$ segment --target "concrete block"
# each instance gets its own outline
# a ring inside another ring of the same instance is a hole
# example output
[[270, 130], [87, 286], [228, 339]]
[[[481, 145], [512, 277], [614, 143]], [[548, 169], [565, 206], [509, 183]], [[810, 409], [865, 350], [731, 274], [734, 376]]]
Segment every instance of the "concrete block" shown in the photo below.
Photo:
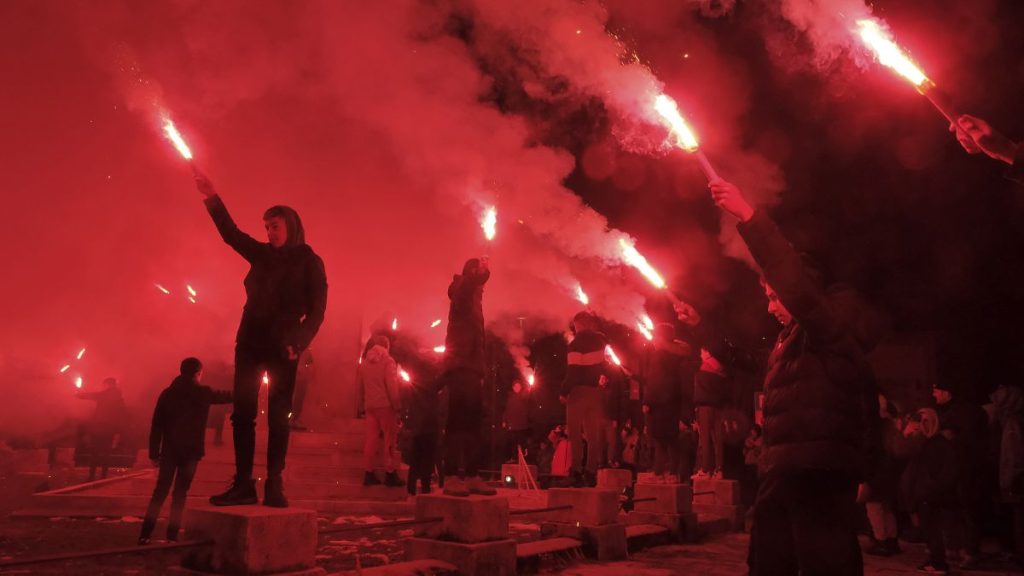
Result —
[[742, 531], [744, 527], [745, 517], [745, 508], [741, 505], [696, 504], [695, 502], [693, 509], [701, 518], [702, 523], [718, 520], [725, 522], [731, 531]]
[[413, 529], [416, 536], [465, 543], [476, 543], [508, 539], [509, 510], [508, 501], [505, 497], [493, 496], [481, 496], [459, 497], [447, 496], [443, 495], [421, 495], [416, 497], [415, 508], [415, 519], [423, 519], [435, 517], [443, 518], [441, 522], [418, 525]]
[[605, 469], [599, 469], [597, 473], [597, 487], [620, 490], [633, 486], [632, 472], [628, 470], [607, 468]]
[[641, 472], [637, 474], [636, 484], [648, 484], [657, 483], [657, 476], [652, 472]]
[[[506, 463], [501, 465], [501, 476], [503, 484], [507, 486], [518, 486], [518, 482], [522, 471], [521, 467], [515, 463]], [[538, 473], [538, 467], [535, 465], [527, 465], [526, 467], [533, 478], [534, 482], [539, 482]]]
[[188, 568], [217, 573], [225, 573], [245, 575], [304, 570], [314, 568], [317, 543], [317, 515], [316, 511], [293, 508], [274, 508], [256, 505], [225, 507], [201, 507], [187, 510], [184, 529], [189, 538], [211, 538], [216, 542], [213, 547], [191, 550], [183, 557], [183, 565]]
[[696, 479], [694, 482], [694, 502], [702, 504], [733, 505], [737, 505], [741, 504], [741, 491], [739, 481], [731, 480]]
[[669, 514], [684, 514], [692, 511], [692, 487], [688, 484], [637, 484], [634, 493], [634, 498], [638, 500], [646, 498], [656, 498], [656, 501], [639, 502], [635, 503], [635, 511], [654, 512]]
[[459, 574], [466, 576], [516, 576], [516, 544], [514, 540], [508, 539], [488, 542], [472, 543], [463, 543], [413, 537], [406, 539], [406, 557], [412, 560], [432, 559], [441, 561], [455, 566]]
[[618, 490], [599, 488], [552, 488], [547, 491], [549, 507], [568, 505], [573, 506], [571, 510], [552, 512], [551, 521], [569, 524], [580, 524], [597, 526], [616, 523], [619, 507]]
[[574, 539], [580, 541], [583, 552], [587, 557], [594, 558], [600, 561], [613, 561], [625, 559], [628, 555], [625, 524], [619, 523], [606, 524], [597, 526], [593, 525], [559, 523], [542, 524], [542, 534], [551, 534], [555, 537]]
[[628, 514], [626, 519], [627, 525], [635, 525], [652, 524], [667, 528], [675, 541], [680, 542], [694, 542], [698, 539], [699, 531], [697, 514], [693, 513], [681, 514], [667, 514], [652, 512], [645, 512], [633, 511]]

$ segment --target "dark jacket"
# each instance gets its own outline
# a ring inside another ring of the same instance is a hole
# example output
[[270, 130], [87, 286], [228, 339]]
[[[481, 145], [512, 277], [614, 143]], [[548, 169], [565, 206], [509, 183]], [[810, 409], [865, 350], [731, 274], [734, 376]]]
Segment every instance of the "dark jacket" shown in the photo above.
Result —
[[407, 418], [405, 424], [406, 429], [413, 435], [435, 434], [439, 433], [443, 419], [440, 404], [440, 392], [438, 388], [438, 380], [434, 378], [423, 382], [417, 381], [408, 386], [408, 390], [403, 398], [407, 409]]
[[469, 370], [481, 376], [485, 373], [485, 335], [484, 318], [482, 306], [483, 288], [489, 277], [489, 272], [482, 274], [470, 274], [455, 275], [448, 289], [448, 296], [450, 300], [450, 306], [445, 344], [445, 370], [463, 369]]
[[95, 401], [96, 405], [90, 424], [90, 431], [95, 434], [104, 435], [112, 435], [121, 432], [124, 428], [128, 414], [121, 390], [115, 386], [96, 392], [83, 392], [76, 394], [79, 399]]
[[643, 404], [649, 407], [646, 422], [650, 435], [659, 439], [670, 439], [678, 437], [680, 420], [691, 424], [693, 420], [693, 381], [696, 365], [692, 357], [692, 348], [674, 343], [660, 344], [656, 342], [655, 346], [647, 355], [641, 370], [641, 376], [644, 382], [643, 391]]
[[623, 374], [616, 374], [608, 377], [606, 385], [602, 387], [602, 391], [605, 409], [605, 416], [608, 420], [616, 422], [621, 426], [627, 417], [628, 395], [628, 383]]
[[226, 404], [232, 402], [232, 393], [227, 391], [216, 391], [207, 386], [201, 385], [187, 377], [179, 376], [159, 396], [154, 412], [151, 427], [149, 446], [149, 455], [152, 460], [169, 459], [176, 462], [201, 459], [205, 453], [204, 448], [205, 430], [210, 404]]
[[769, 359], [764, 385], [765, 399], [764, 407], [762, 471], [796, 469], [824, 469], [864, 474], [871, 451], [879, 449], [870, 442], [871, 431], [878, 431], [878, 407], [873, 375], [865, 359], [865, 352], [874, 346], [877, 336], [856, 322], [868, 315], [855, 312], [856, 298], [837, 290], [824, 291], [807, 271], [800, 256], [765, 213], [758, 211], [749, 221], [739, 224], [738, 229], [767, 280], [794, 320], [782, 330]]
[[250, 263], [251, 268], [243, 281], [247, 298], [235, 342], [242, 346], [279, 351], [290, 345], [299, 353], [309, 346], [323, 322], [327, 299], [327, 283], [323, 262], [306, 243], [275, 248], [268, 243], [258, 241], [237, 228], [219, 195], [205, 199], [206, 206], [223, 240]]
[[603, 333], [593, 330], [581, 330], [568, 346], [567, 368], [560, 392], [561, 396], [568, 396], [574, 387], [579, 386], [598, 388], [601, 375], [608, 377], [613, 376], [610, 364], [606, 358], [606, 347], [609, 342]]

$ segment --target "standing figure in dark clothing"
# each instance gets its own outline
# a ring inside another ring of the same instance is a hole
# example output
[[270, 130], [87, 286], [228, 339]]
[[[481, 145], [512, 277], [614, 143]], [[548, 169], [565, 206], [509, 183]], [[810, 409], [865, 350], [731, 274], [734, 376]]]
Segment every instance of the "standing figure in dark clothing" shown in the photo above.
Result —
[[210, 404], [226, 404], [232, 401], [232, 393], [225, 391], [215, 391], [207, 386], [200, 385], [203, 373], [202, 363], [197, 358], [186, 358], [180, 364], [180, 373], [160, 395], [156, 404], [151, 426], [149, 446], [149, 457], [159, 469], [158, 479], [143, 523], [139, 540], [140, 545], [148, 544], [163, 504], [173, 483], [171, 508], [167, 531], [167, 539], [173, 542], [177, 539], [187, 495], [199, 461], [205, 455], [205, 431]]
[[718, 178], [710, 183], [713, 199], [720, 208], [739, 219], [738, 230], [763, 272], [769, 312], [784, 326], [769, 360], [764, 385], [765, 396], [760, 481], [755, 506], [748, 561], [751, 575], [827, 574], [833, 576], [863, 574], [862, 556], [857, 539], [859, 512], [856, 503], [857, 487], [867, 465], [870, 431], [877, 431], [878, 407], [873, 375], [864, 357], [879, 336], [861, 328], [868, 315], [857, 294], [826, 287], [764, 212], [752, 209], [736, 186]]
[[[571, 475], [566, 481], [576, 487], [596, 485], [597, 470], [605, 454], [604, 445], [607, 428], [605, 399], [600, 386], [611, 376], [615, 376], [606, 356], [607, 338], [598, 328], [597, 318], [587, 312], [579, 312], [573, 319], [571, 328], [575, 335], [568, 348], [567, 369], [561, 388], [560, 400], [566, 404], [566, 427], [570, 441], [572, 462]], [[586, 470], [583, 463], [583, 437], [587, 439]]]
[[675, 339], [675, 329], [671, 324], [663, 323], [655, 326], [653, 348], [646, 357], [642, 372], [645, 381], [643, 402], [648, 432], [654, 446], [654, 462], [653, 471], [659, 483], [677, 483], [683, 449], [679, 442], [680, 432], [689, 430], [693, 423], [693, 380], [696, 364], [693, 360], [693, 349], [687, 344]]
[[408, 494], [413, 497], [416, 493], [416, 486], [419, 482], [420, 494], [429, 494], [431, 490], [431, 479], [435, 465], [435, 457], [441, 421], [440, 400], [437, 379], [432, 379], [422, 383], [418, 381], [412, 383], [409, 387], [407, 418], [405, 426], [411, 436], [410, 459], [406, 486]]
[[497, 492], [484, 484], [478, 473], [480, 458], [483, 400], [483, 382], [485, 374], [485, 331], [482, 305], [483, 289], [490, 275], [487, 260], [473, 258], [465, 263], [461, 275], [455, 275], [448, 289], [450, 307], [445, 344], [444, 372], [441, 377], [441, 385], [449, 388], [449, 406], [445, 437], [445, 494], [456, 496], [467, 496], [471, 493], [483, 495], [493, 495]]
[[232, 417], [236, 470], [234, 481], [228, 490], [209, 499], [212, 504], [221, 506], [257, 503], [256, 487], [252, 477], [255, 446], [255, 422], [258, 410], [258, 396], [264, 370], [269, 375], [267, 479], [264, 486], [264, 506], [287, 507], [282, 478], [289, 439], [289, 420], [299, 356], [309, 346], [323, 322], [327, 298], [327, 283], [323, 262], [305, 242], [304, 231], [298, 213], [286, 206], [273, 206], [263, 214], [268, 242], [261, 242], [238, 229], [211, 183], [205, 176], [196, 174], [197, 187], [204, 196], [207, 209], [224, 241], [251, 264], [244, 281], [247, 298], [236, 338], [234, 390], [234, 406]]
[[96, 405], [94, 413], [87, 426], [87, 436], [92, 456], [90, 463], [89, 481], [95, 480], [97, 467], [101, 472], [101, 478], [106, 478], [108, 473], [110, 453], [118, 446], [127, 411], [123, 397], [116, 378], [109, 377], [103, 380], [104, 390], [97, 392], [81, 392], [76, 395], [78, 399], [95, 401]]

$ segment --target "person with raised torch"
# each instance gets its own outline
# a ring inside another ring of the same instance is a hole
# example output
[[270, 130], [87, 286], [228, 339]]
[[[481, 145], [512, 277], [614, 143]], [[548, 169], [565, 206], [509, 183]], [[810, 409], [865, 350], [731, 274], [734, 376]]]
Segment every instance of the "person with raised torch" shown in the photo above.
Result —
[[196, 185], [223, 240], [251, 265], [244, 282], [247, 297], [236, 338], [234, 383], [233, 390], [234, 406], [232, 417], [236, 473], [230, 489], [209, 499], [211, 504], [222, 506], [255, 504], [257, 500], [253, 471], [256, 440], [255, 423], [258, 407], [258, 396], [264, 372], [269, 376], [267, 478], [264, 487], [264, 506], [287, 507], [282, 478], [289, 440], [289, 421], [300, 354], [309, 347], [323, 322], [327, 300], [327, 282], [323, 261], [305, 241], [304, 231], [300, 218], [294, 209], [281, 205], [270, 207], [263, 216], [268, 242], [261, 242], [239, 229], [208, 178], [197, 171], [195, 175]]
[[874, 377], [864, 355], [876, 345], [878, 336], [863, 323], [869, 316], [852, 290], [826, 285], [781, 233], [765, 212], [753, 209], [736, 186], [719, 178], [709, 183], [713, 199], [722, 210], [738, 218], [737, 228], [762, 271], [769, 312], [784, 326], [769, 358], [764, 385], [765, 394], [762, 455], [759, 465], [760, 486], [756, 497], [748, 560], [751, 575], [819, 574], [840, 575], [863, 574], [863, 562], [856, 534], [860, 518], [856, 502], [857, 486], [869, 464], [872, 430], [877, 430], [878, 408]]

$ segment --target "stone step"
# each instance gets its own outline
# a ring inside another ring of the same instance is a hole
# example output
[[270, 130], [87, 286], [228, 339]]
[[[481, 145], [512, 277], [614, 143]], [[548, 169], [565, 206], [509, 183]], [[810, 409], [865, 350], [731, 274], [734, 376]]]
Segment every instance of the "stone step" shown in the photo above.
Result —
[[516, 544], [516, 555], [518, 559], [537, 557], [545, 554], [549, 554], [574, 550], [581, 548], [582, 544], [580, 540], [566, 537], [558, 537]]
[[653, 524], [639, 524], [635, 525], [630, 525], [626, 527], [626, 535], [628, 539], [662, 535], [668, 535], [670, 531], [666, 527]]

